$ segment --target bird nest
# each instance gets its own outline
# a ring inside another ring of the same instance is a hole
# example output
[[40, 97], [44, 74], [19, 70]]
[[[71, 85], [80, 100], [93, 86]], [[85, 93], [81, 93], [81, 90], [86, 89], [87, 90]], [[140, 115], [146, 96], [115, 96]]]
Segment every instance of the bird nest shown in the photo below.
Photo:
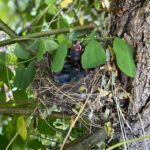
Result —
[[76, 81], [72, 81], [65, 83], [57, 83], [54, 79], [53, 75], [51, 71], [50, 58], [49, 54], [46, 54], [41, 62], [38, 64], [37, 75], [33, 83], [33, 90], [38, 94], [38, 98], [42, 103], [48, 107], [49, 106], [54, 106], [60, 109], [61, 109], [61, 111], [75, 116], [88, 98], [88, 103], [83, 111], [82, 116], [86, 117], [87, 118], [95, 125], [100, 123], [101, 124], [107, 121], [111, 121], [113, 123], [117, 121], [118, 119], [116, 111], [117, 110], [116, 103], [118, 103], [120, 107], [123, 107], [122, 110], [124, 109], [125, 99], [127, 99], [127, 94], [123, 91], [118, 83], [120, 83], [116, 80], [115, 79], [115, 75], [113, 75], [113, 72], [108, 69], [107, 65], [99, 66], [92, 70], [85, 76], [81, 78]]

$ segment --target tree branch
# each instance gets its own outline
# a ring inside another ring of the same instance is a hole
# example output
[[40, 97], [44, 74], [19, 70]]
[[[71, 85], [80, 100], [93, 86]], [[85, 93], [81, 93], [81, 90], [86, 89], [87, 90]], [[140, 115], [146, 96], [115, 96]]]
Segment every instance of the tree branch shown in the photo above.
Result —
[[[16, 33], [15, 31], [14, 31], [6, 24], [0, 19], [0, 30], [4, 31], [5, 33], [9, 35], [12, 39], [8, 39], [11, 40], [12, 40], [18, 37], [19, 37]], [[20, 44], [24, 47], [29, 44], [21, 42]], [[28, 51], [34, 56], [35, 54], [35, 52], [31, 50]], [[8, 40], [3, 40], [6, 41]], [[4, 44], [3, 46], [5, 46]], [[3, 44], [3, 41], [2, 42]], [[6, 43], [6, 45], [7, 45], [7, 44]]]
[[13, 31], [8, 25], [7, 27], [7, 23], [6, 25], [0, 18], [0, 30], [4, 31], [6, 33], [12, 38], [15, 38], [19, 36], [14, 32], [16, 31]]
[[89, 150], [97, 144], [102, 141], [106, 141], [104, 140], [107, 139], [107, 135], [104, 128], [100, 128], [102, 129], [96, 129], [96, 130], [91, 133], [93, 134], [89, 134], [77, 139], [77, 140], [74, 141], [65, 145], [64, 150]]
[[[16, 114], [24, 115], [28, 115], [33, 114], [31, 113], [35, 110], [34, 109], [28, 108], [18, 108], [14, 107], [16, 108], [0, 108], [0, 114], [5, 114], [9, 115]], [[71, 119], [71, 115], [66, 114], [61, 112], [53, 112], [47, 117], [56, 118], [68, 120], [70, 120]], [[39, 112], [37, 111], [36, 110], [35, 116], [39, 116]]]
[[[30, 40], [34, 38], [38, 38], [47, 36], [51, 35], [55, 35], [65, 33], [71, 32], [70, 31], [71, 28], [63, 28], [65, 29], [61, 29], [49, 30], [40, 32], [26, 35], [27, 36], [18, 36], [17, 38], [11, 39], [0, 41], [0, 47], [3, 46], [13, 44], [19, 42], [26, 41]], [[96, 28], [97, 27], [93, 24], [89, 24], [91, 25], [80, 26], [74, 27], [72, 28], [76, 30], [76, 31], [91, 30]]]

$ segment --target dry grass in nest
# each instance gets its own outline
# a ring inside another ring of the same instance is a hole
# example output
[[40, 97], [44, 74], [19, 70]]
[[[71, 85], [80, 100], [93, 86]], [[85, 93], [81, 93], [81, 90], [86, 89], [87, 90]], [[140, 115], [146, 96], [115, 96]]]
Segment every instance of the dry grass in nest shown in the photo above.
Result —
[[[112, 86], [112, 72], [107, 70], [106, 66], [102, 66], [98, 67], [93, 70], [86, 76], [77, 81], [73, 81], [63, 84], [62, 84], [55, 82], [51, 73], [50, 64], [47, 55], [38, 65], [37, 77], [36, 77], [34, 81], [33, 88], [38, 94], [38, 96], [47, 107], [47, 102], [52, 106], [56, 105], [57, 109], [61, 107], [62, 111], [67, 113], [77, 115], [78, 111], [88, 97], [88, 106], [87, 104], [81, 115], [89, 119], [94, 126], [102, 124], [105, 122], [110, 121], [115, 124], [118, 120], [116, 103], [114, 99], [117, 99], [118, 102], [120, 107], [121, 107], [120, 101], [118, 100], [125, 99], [127, 98], [126, 92], [125, 94], [116, 83], [115, 86]], [[122, 114], [125, 114], [125, 111], [122, 109], [120, 109]], [[82, 85], [84, 88], [83, 92], [80, 89]]]

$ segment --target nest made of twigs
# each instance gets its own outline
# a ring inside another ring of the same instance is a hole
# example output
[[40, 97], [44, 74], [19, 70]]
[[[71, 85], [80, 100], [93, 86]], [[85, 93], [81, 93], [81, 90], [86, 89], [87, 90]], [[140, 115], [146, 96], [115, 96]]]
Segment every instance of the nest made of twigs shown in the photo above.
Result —
[[[84, 102], [84, 101], [88, 99], [88, 104], [83, 112], [83, 116], [88, 118], [91, 122], [95, 124], [97, 121], [103, 123], [107, 120], [108, 122], [108, 120], [113, 122], [118, 120], [117, 118], [116, 107], [115, 98], [117, 98], [117, 101], [123, 99], [127, 99], [126, 95], [116, 83], [115, 88], [112, 85], [112, 72], [107, 69], [106, 70], [106, 66], [100, 66], [89, 72], [86, 76], [82, 78], [77, 81], [72, 81], [63, 84], [55, 82], [55, 81], [51, 72], [51, 67], [50, 63], [49, 56], [50, 55], [46, 54], [43, 60], [38, 64], [37, 75], [33, 83], [33, 90], [36, 91], [40, 100], [47, 105], [55, 106], [70, 114], [76, 114], [75, 110], [77, 110], [78, 111]], [[85, 87], [81, 89], [81, 87]]]

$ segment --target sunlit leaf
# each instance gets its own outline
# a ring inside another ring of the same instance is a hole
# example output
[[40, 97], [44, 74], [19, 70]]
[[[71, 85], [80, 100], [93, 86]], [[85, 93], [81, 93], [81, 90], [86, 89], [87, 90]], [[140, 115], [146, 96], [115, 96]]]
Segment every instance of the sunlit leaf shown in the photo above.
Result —
[[[17, 120], [17, 129], [19, 131], [19, 135], [22, 137], [23, 140], [26, 140], [27, 137], [27, 128], [26, 128], [26, 124], [24, 119], [23, 116], [19, 116]], [[19, 131], [20, 130], [20, 131]]]
[[57, 7], [54, 5], [53, 5], [49, 8], [48, 13], [51, 15], [56, 15], [57, 11]]
[[95, 0], [94, 2], [94, 6], [96, 10], [99, 10], [100, 8], [100, 1], [99, 0]]
[[65, 36], [63, 34], [59, 34], [57, 37], [59, 43], [61, 43], [65, 40]]
[[84, 52], [81, 58], [81, 62], [82, 66], [84, 69], [89, 68], [93, 68], [100, 65], [105, 64], [106, 60], [106, 55], [104, 49], [100, 44], [100, 43], [95, 40], [92, 40], [86, 47]]
[[82, 14], [79, 18], [79, 22], [82, 27], [84, 24], [84, 16]]
[[62, 8], [66, 8], [68, 5], [69, 4], [73, 2], [73, 0], [63, 0], [60, 4], [60, 5]]
[[55, 3], [57, 1], [55, 0], [45, 0], [45, 3], [48, 5], [52, 4], [51, 5]]

